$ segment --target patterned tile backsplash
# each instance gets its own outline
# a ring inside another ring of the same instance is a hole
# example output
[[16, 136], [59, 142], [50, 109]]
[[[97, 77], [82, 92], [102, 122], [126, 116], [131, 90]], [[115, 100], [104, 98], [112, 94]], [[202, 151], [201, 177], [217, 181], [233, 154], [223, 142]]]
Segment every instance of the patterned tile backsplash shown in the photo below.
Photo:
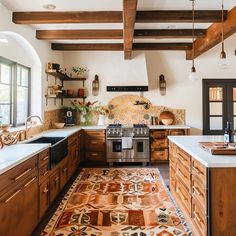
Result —
[[173, 109], [166, 107], [162, 106], [158, 106], [152, 105], [150, 101], [146, 98], [134, 95], [121, 95], [110, 100], [107, 106], [109, 112], [107, 120], [108, 123], [120, 123], [124, 125], [138, 124], [139, 123], [151, 124], [151, 116], [158, 117], [162, 111], [170, 111], [174, 114], [175, 118], [174, 124], [178, 125], [185, 124], [185, 109]]

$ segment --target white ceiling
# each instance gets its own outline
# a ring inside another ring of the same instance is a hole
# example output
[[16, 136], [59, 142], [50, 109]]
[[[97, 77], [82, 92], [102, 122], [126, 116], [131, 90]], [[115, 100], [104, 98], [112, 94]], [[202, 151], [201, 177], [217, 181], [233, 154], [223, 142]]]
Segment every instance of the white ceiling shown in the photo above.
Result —
[[[52, 4], [56, 5], [55, 11], [122, 11], [122, 4], [123, 0], [20, 0], [0, 0], [4, 5], [12, 11], [47, 11], [42, 7], [47, 4]], [[191, 10], [192, 6], [192, 2], [189, 0], [138, 0], [138, 10]], [[52, 24], [30, 25], [35, 29], [49, 30], [64, 29], [123, 29], [123, 24], [119, 23], [114, 23], [100, 24]], [[136, 29], [166, 29], [191, 28], [191, 24], [185, 23], [136, 23], [135, 26]], [[220, 10], [222, 0], [195, 0], [196, 10]], [[107, 43], [105, 42], [114, 43], [120, 43], [122, 40], [86, 40], [87, 43]], [[236, 4], [236, 0], [224, 0], [225, 9], [229, 10], [233, 8]], [[195, 25], [195, 28], [208, 28], [210, 24], [206, 23], [199, 23]], [[83, 40], [69, 41], [62, 40], [60, 41], [52, 41], [56, 42], [67, 43], [65, 42], [83, 43]], [[181, 39], [179, 40], [173, 40], [176, 42], [189, 42], [189, 39]], [[164, 40], [149, 40], [146, 42], [159, 42]], [[137, 39], [136, 42], [141, 42], [142, 40]]]

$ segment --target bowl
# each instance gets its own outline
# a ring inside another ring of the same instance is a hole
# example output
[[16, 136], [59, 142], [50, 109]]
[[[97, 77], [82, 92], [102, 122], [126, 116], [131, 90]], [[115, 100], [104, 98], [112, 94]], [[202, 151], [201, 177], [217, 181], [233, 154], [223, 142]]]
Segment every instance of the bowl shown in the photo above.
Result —
[[64, 127], [65, 125], [65, 123], [54, 123], [54, 127], [57, 129], [60, 129]]
[[173, 123], [173, 119], [162, 119], [161, 122], [165, 125], [171, 125]]
[[162, 112], [161, 113], [159, 119], [160, 120], [162, 124], [166, 125], [170, 125], [174, 123], [175, 117], [173, 113], [169, 111], [164, 111]]

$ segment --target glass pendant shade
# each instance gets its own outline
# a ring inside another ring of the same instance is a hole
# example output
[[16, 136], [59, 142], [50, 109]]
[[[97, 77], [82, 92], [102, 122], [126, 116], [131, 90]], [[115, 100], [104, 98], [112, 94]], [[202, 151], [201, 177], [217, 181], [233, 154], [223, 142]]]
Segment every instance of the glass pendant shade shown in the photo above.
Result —
[[225, 51], [223, 49], [220, 54], [220, 58], [218, 64], [219, 68], [221, 69], [225, 69], [229, 66]]
[[198, 78], [195, 67], [193, 66], [189, 75], [189, 80], [194, 81], [198, 80]]
[[99, 82], [98, 75], [95, 75], [95, 78], [92, 83], [92, 95], [94, 96], [98, 96], [99, 90]]

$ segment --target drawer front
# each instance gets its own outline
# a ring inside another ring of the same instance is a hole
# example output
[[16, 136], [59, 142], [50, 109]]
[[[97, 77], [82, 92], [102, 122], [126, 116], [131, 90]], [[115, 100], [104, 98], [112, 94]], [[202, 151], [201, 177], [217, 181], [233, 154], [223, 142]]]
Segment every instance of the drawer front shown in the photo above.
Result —
[[164, 161], [168, 160], [168, 150], [166, 149], [164, 150], [159, 150], [151, 151], [151, 161]]
[[168, 140], [166, 139], [156, 139], [152, 141], [151, 144], [151, 148], [167, 148], [168, 146]]
[[191, 216], [191, 196], [187, 191], [181, 182], [181, 180], [180, 182], [177, 175], [176, 184], [176, 190], [177, 200], [179, 200], [185, 209], [189, 216]]
[[198, 177], [201, 182], [206, 186], [207, 182], [207, 168], [204, 166], [198, 161], [193, 158], [192, 159], [192, 174]]
[[207, 235], [207, 218], [205, 214], [204, 214], [199, 206], [199, 203], [194, 199], [193, 198], [192, 205], [192, 220], [195, 225], [195, 227], [197, 230], [199, 234], [199, 236], [203, 236]]
[[11, 169], [5, 173], [1, 175], [0, 182], [0, 192], [4, 190], [5, 191], [7, 187], [11, 187], [12, 184], [16, 184], [27, 177], [32, 174], [33, 171], [37, 168], [38, 162], [38, 158], [36, 155], [28, 160], [22, 163]]
[[180, 135], [185, 135], [185, 130], [179, 129], [181, 130], [169, 130], [169, 135], [175, 136]]
[[151, 137], [155, 139], [161, 139], [166, 138], [168, 134], [167, 130], [159, 130], [157, 131], [156, 129], [155, 131], [151, 131]]
[[196, 177], [198, 176], [192, 175], [192, 194], [193, 198], [194, 198], [199, 202], [203, 212], [206, 214], [207, 214], [207, 193], [206, 186], [203, 185], [201, 181]]
[[86, 160], [95, 161], [104, 161], [106, 160], [105, 155], [105, 153], [101, 152], [86, 152]]
[[101, 139], [99, 138], [104, 139], [105, 139], [105, 130], [97, 131], [99, 130], [95, 130], [91, 131], [85, 131], [85, 134], [86, 138], [93, 139], [98, 139], [96, 138]]
[[191, 166], [191, 156], [181, 149], [182, 148], [177, 147], [176, 153], [177, 157], [181, 162], [182, 164], [186, 166], [186, 167], [190, 172]]
[[39, 181], [40, 183], [44, 181], [45, 179], [49, 177], [50, 172], [49, 163], [45, 165], [41, 167], [40, 166], [39, 173]]
[[105, 150], [105, 140], [101, 139], [89, 139], [85, 140], [85, 146], [86, 150], [93, 151], [99, 151], [104, 152]]
[[39, 167], [40, 167], [49, 163], [49, 161], [50, 155], [49, 157], [50, 153], [49, 155], [49, 149], [48, 149], [44, 151], [39, 154]]
[[49, 178], [44, 181], [44, 182], [40, 184], [39, 191], [39, 212], [40, 220], [48, 208], [50, 203], [49, 188], [50, 190], [49, 179]]
[[176, 169], [176, 173], [181, 181], [182, 181], [182, 184], [185, 185], [186, 188], [189, 193], [191, 193], [191, 174], [182, 163], [178, 160], [176, 167], [177, 167]]

